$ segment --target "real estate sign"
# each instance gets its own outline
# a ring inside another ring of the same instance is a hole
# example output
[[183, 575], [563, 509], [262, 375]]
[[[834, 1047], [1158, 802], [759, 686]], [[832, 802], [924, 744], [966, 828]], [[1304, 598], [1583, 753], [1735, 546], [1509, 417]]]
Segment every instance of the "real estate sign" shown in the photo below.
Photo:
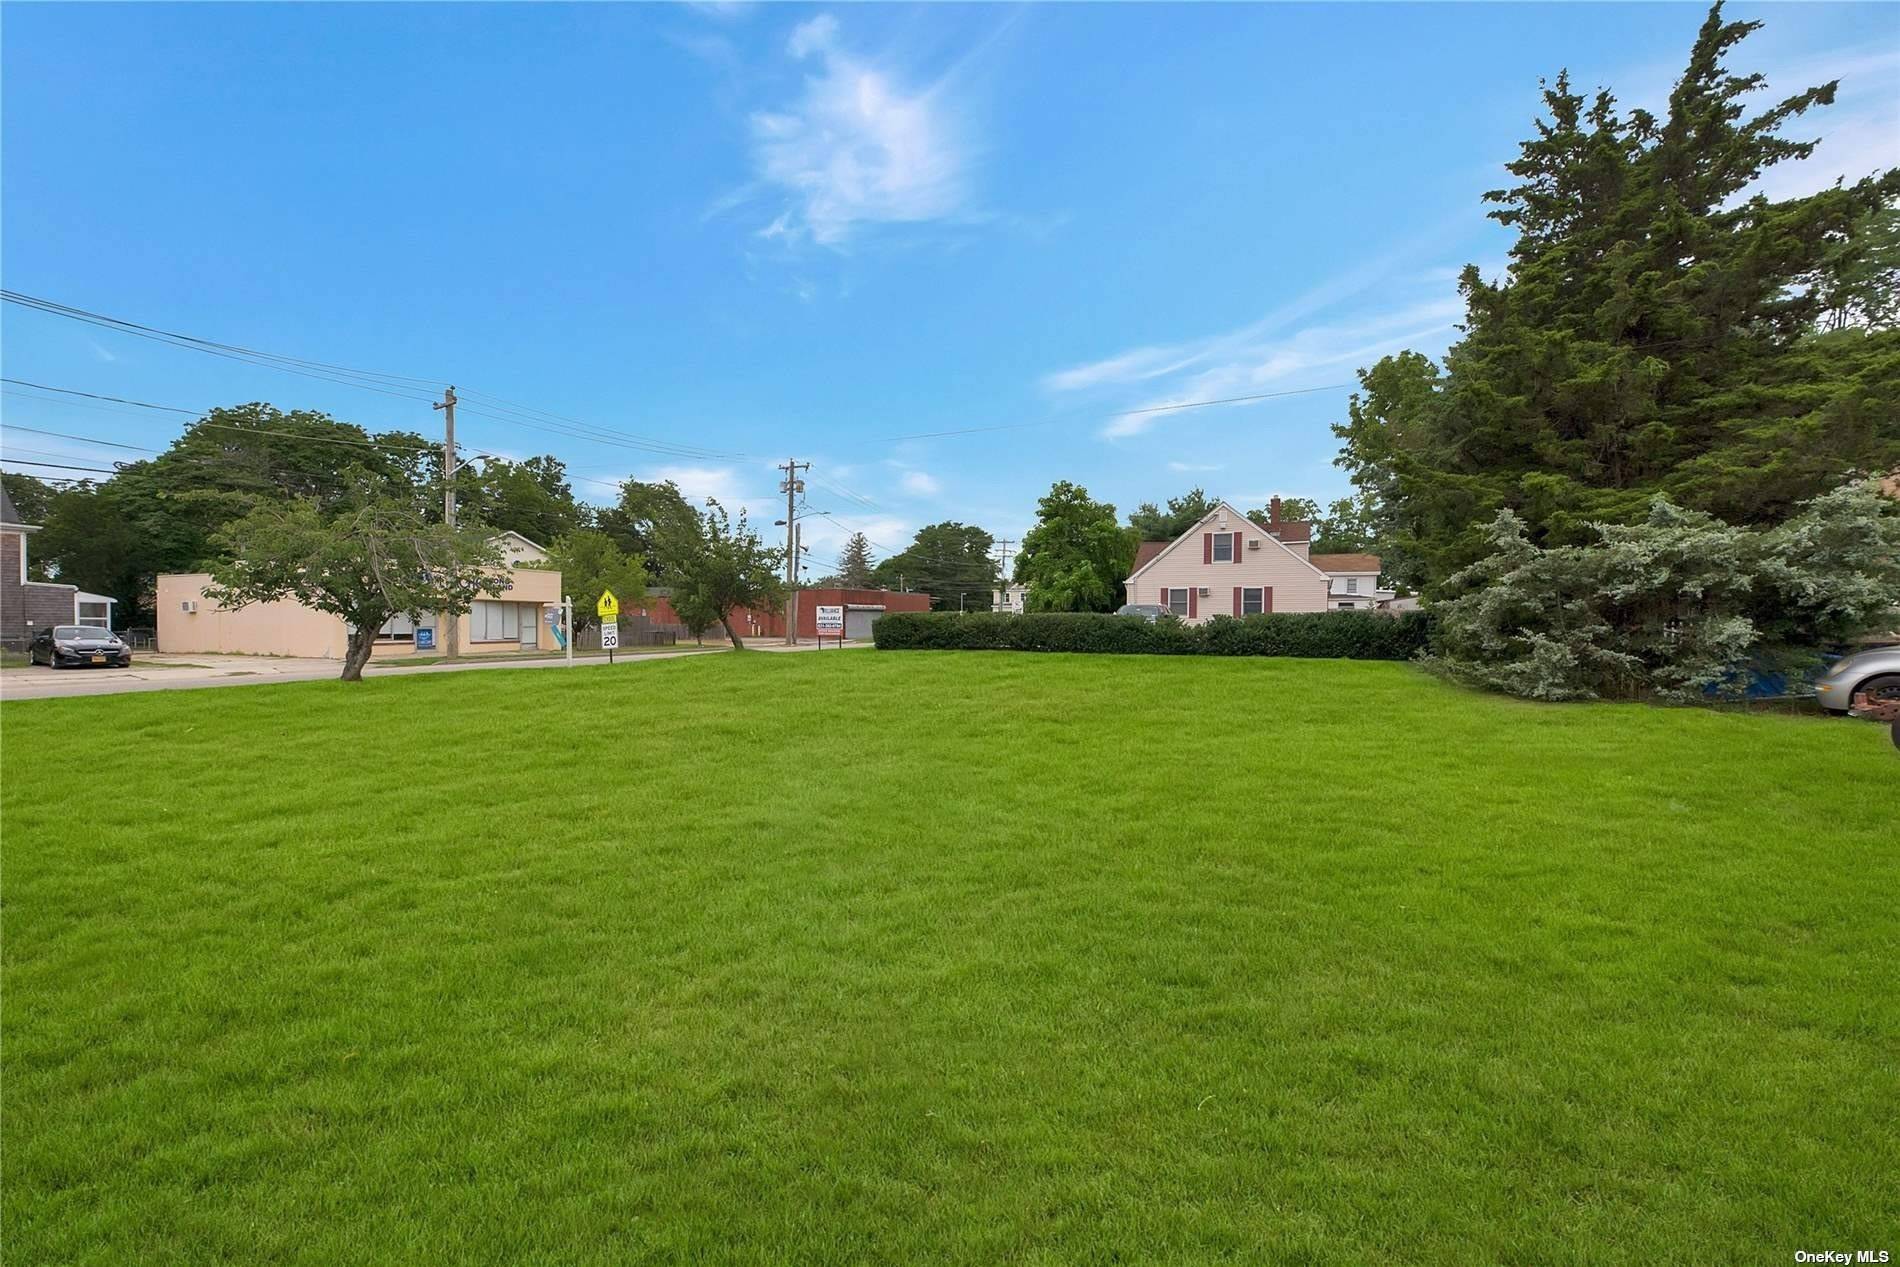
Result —
[[818, 605], [816, 609], [816, 631], [819, 636], [830, 635], [842, 637], [844, 632], [845, 624], [844, 614], [846, 609], [841, 605]]

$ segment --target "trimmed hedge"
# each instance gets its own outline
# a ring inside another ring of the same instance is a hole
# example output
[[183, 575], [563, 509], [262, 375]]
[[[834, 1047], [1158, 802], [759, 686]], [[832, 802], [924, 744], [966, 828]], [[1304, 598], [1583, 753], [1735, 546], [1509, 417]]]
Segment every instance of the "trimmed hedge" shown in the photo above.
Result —
[[901, 612], [885, 614], [873, 626], [875, 646], [887, 650], [1002, 650], [1124, 654], [1209, 655], [1407, 660], [1426, 649], [1433, 624], [1427, 613], [1414, 612], [1392, 617], [1367, 612], [1275, 613], [1243, 617], [1219, 616], [1198, 627], [1165, 618], [1152, 624], [1138, 618], [1092, 613], [1040, 613], [1017, 616], [995, 613]]

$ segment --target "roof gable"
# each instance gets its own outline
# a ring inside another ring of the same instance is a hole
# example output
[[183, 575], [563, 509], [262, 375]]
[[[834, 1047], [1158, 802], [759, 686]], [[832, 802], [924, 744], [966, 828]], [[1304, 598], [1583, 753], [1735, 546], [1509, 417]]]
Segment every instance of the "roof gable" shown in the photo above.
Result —
[[[1327, 575], [1292, 549], [1282, 537], [1255, 522], [1223, 500], [1181, 535], [1170, 542], [1143, 542], [1138, 550], [1134, 566], [1125, 581], [1132, 581], [1155, 562], [1176, 550], [1182, 543], [1207, 531], [1210, 523], [1225, 518], [1232, 524], [1242, 524], [1261, 533], [1267, 540], [1320, 577]], [[1151, 553], [1146, 552], [1149, 546], [1159, 547]], [[1307, 539], [1302, 536], [1293, 539], [1296, 543]], [[1284, 521], [1278, 526], [1285, 528], [1291, 525]], [[1298, 525], [1302, 528], [1308, 527], [1302, 522]]]
[[36, 526], [23, 523], [11, 498], [7, 493], [3, 484], [0, 484], [0, 523], [16, 529], [31, 530]]

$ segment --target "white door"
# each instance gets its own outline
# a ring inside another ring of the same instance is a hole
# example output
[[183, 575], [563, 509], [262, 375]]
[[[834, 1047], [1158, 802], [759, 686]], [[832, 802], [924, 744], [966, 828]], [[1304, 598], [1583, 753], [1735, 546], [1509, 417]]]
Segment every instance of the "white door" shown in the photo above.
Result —
[[537, 632], [538, 608], [531, 604], [519, 604], [520, 622], [519, 644], [522, 649], [534, 649], [537, 645]]

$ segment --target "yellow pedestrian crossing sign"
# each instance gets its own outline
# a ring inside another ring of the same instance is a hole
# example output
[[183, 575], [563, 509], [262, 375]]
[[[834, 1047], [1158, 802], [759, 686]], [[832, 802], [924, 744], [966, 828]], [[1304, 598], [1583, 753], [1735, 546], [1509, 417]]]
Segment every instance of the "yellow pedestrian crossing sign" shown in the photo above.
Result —
[[619, 602], [610, 589], [603, 592], [597, 604], [597, 616], [604, 620], [614, 619], [619, 615]]

